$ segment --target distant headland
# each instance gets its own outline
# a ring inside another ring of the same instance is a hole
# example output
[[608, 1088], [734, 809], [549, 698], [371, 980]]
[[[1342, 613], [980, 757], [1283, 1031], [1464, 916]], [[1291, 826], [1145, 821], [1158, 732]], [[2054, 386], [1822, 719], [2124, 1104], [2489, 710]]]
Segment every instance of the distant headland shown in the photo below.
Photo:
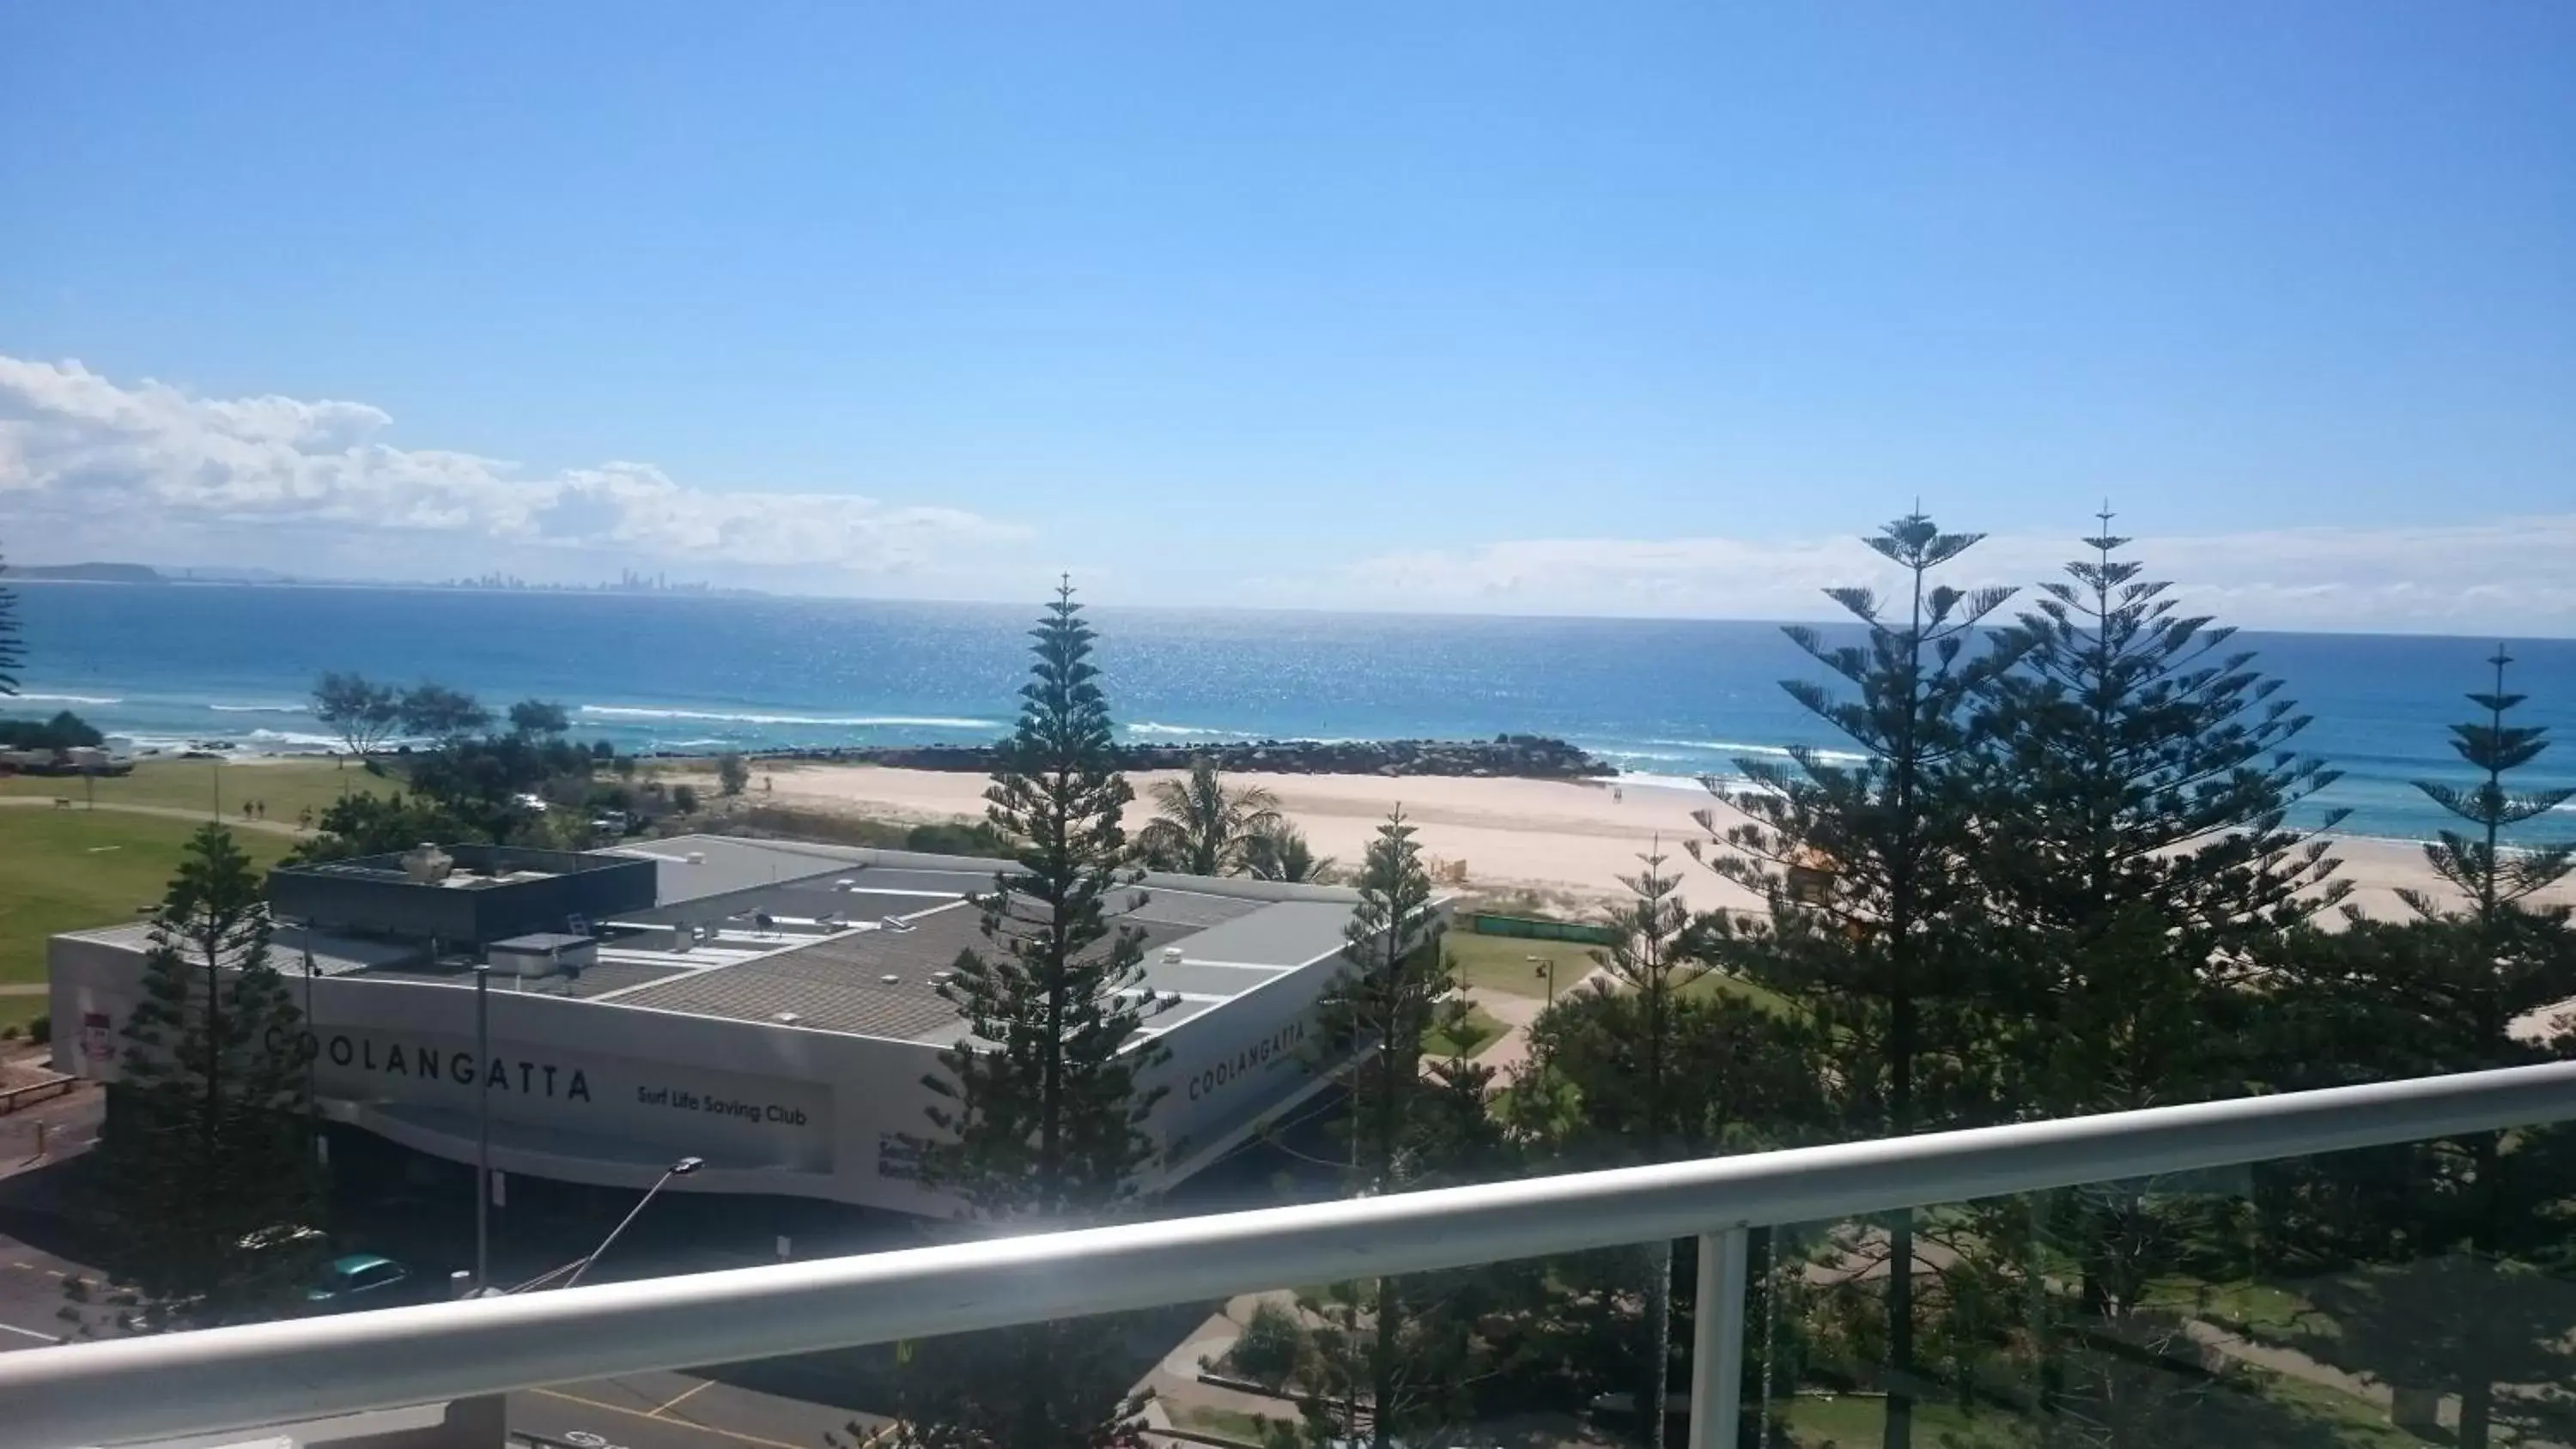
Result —
[[12, 565], [0, 569], [0, 579], [10, 583], [70, 583], [187, 586], [284, 587], [336, 589], [496, 591], [529, 593], [640, 594], [765, 597], [764, 591], [671, 580], [665, 575], [625, 570], [618, 579], [590, 584], [541, 583], [498, 572], [470, 578], [406, 581], [293, 576], [270, 570], [223, 567], [165, 569], [136, 563], [86, 562], [60, 565]]

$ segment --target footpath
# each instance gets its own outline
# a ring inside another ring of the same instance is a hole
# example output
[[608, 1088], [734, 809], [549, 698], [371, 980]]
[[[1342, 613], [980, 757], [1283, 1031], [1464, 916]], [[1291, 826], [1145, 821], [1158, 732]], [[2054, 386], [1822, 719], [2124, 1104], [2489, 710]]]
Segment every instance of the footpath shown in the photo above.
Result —
[[[96, 810], [202, 822], [212, 819], [205, 811], [176, 807], [116, 802], [84, 803], [76, 800], [67, 807], [47, 796], [0, 796], [0, 808]], [[218, 821], [229, 829], [244, 830], [299, 838], [314, 833], [292, 822], [233, 816]]]

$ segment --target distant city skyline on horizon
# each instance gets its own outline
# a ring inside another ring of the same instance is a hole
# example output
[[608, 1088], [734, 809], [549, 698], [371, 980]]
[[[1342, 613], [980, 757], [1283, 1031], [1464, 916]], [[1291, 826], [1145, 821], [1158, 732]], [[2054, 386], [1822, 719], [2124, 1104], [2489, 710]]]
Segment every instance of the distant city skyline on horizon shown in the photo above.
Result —
[[[813, 592], [714, 585], [699, 581], [665, 584], [598, 580], [545, 583], [503, 576], [428, 578], [297, 575], [280, 571], [87, 559], [64, 563], [0, 563], [0, 588], [107, 586], [511, 593], [543, 595], [644, 595], [818, 603], [957, 605], [970, 608], [1025, 611], [1036, 606], [1031, 597], [1015, 595], [933, 597], [853, 591]], [[1089, 597], [1075, 578], [1078, 598], [1086, 607], [1175, 613], [1266, 614], [1438, 619], [1469, 619], [1623, 623], [1697, 623], [1785, 626], [1852, 622], [1850, 614], [1827, 598], [1822, 586], [1808, 609], [1771, 614], [1586, 612], [1245, 602], [1103, 601]], [[2536, 627], [2527, 619], [2505, 628], [2266, 624], [2213, 616], [2211, 624], [2250, 633], [2444, 638], [2503, 643], [2576, 639], [2576, 628]], [[65, 570], [90, 569], [145, 569], [160, 576], [149, 580], [62, 576]], [[2005, 615], [2031, 604], [2036, 578], [2006, 584], [2018, 591]]]
[[391, 583], [500, 574], [567, 586], [636, 570], [785, 595], [1004, 601], [1036, 598], [1065, 570], [1099, 603], [1611, 617], [1831, 618], [1822, 587], [1887, 581], [1859, 537], [1919, 502], [1946, 527], [1994, 535], [1949, 573], [1960, 584], [2053, 579], [2107, 498], [2151, 578], [2173, 579], [2188, 607], [2251, 628], [2576, 636], [2576, 202], [2563, 147], [2576, 130], [2576, 10], [2530, 2], [2464, 11], [2298, 1], [2254, 14], [2210, 2], [2133, 15], [2021, 5], [1729, 13], [1650, 3], [1607, 22], [1530, 7], [1066, 17], [1034, 6], [990, 27], [888, 12], [750, 10], [715, 28], [669, 14], [300, 11], [288, 26], [29, 8], [1, 14], [0, 187], [32, 204], [0, 242], [0, 557], [27, 564], [117, 559]]

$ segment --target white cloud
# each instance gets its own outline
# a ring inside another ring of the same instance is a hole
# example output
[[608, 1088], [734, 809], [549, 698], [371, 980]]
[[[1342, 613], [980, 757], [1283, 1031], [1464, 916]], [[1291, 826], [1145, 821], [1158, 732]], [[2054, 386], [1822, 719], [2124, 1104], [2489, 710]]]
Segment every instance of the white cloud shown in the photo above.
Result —
[[[532, 477], [503, 461], [457, 452], [395, 447], [378, 439], [393, 426], [390, 414], [366, 404], [278, 397], [209, 400], [154, 381], [122, 386], [76, 362], [51, 363], [0, 356], [0, 507], [40, 528], [13, 541], [21, 554], [51, 533], [93, 544], [105, 519], [125, 530], [108, 537], [202, 539], [210, 531], [242, 539], [327, 532], [343, 540], [406, 538], [449, 556], [498, 549], [519, 560], [543, 551], [580, 551], [624, 560], [884, 575], [931, 570], [981, 548], [1018, 539], [1025, 531], [953, 508], [897, 505], [846, 494], [712, 490], [682, 485], [649, 464], [620, 462]], [[202, 541], [185, 561], [205, 561]]]
[[[121, 385], [76, 363], [0, 358], [0, 540], [21, 563], [86, 558], [267, 567], [311, 575], [413, 579], [497, 569], [543, 578], [594, 580], [629, 564], [786, 591], [899, 593], [930, 597], [1036, 596], [1055, 576], [1024, 547], [1029, 530], [962, 510], [819, 492], [729, 491], [684, 485], [647, 463], [615, 462], [539, 475], [476, 454], [390, 445], [391, 416], [370, 404], [278, 397], [207, 399], [155, 381]], [[1894, 584], [1885, 562], [1851, 538], [1684, 538], [1533, 538], [1389, 552], [1350, 564], [1271, 572], [1225, 562], [1137, 554], [1134, 539], [1085, 548], [1071, 566], [1094, 596], [1135, 603], [1222, 602], [1404, 610], [1830, 619], [1825, 586]], [[2140, 539], [2132, 552], [2195, 608], [2248, 627], [2362, 629], [2513, 635], [2576, 634], [2576, 514], [2427, 528], [2318, 528]], [[2078, 548], [2072, 537], [2016, 531], [1991, 536], [1943, 574], [1950, 583], [2027, 585], [2053, 577]]]
[[[2576, 579], [2565, 562], [2576, 553], [2576, 514], [2426, 528], [2314, 528], [2136, 540], [2126, 555], [2145, 562], [2148, 578], [2173, 580], [2186, 606], [2246, 627], [2556, 635], [2576, 633]], [[1892, 588], [1898, 579], [1886, 562], [1852, 538], [1765, 541], [1721, 536], [1666, 539], [1535, 539], [1385, 554], [1351, 564], [1339, 580], [1350, 592], [1390, 606], [1501, 612], [1808, 618], [1837, 616], [1819, 591], [1836, 584]], [[2016, 533], [1992, 535], [1942, 572], [1943, 580], [1960, 585], [2028, 585], [2053, 577], [2081, 548], [2071, 538]]]

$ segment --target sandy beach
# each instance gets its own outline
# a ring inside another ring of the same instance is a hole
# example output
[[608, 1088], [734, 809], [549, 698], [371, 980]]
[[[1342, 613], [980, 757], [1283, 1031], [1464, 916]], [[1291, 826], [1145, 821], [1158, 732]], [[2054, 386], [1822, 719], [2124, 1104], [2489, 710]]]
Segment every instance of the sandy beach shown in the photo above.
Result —
[[[1399, 803], [1417, 827], [1426, 855], [1464, 866], [1466, 883], [1480, 894], [1531, 891], [1565, 897], [1567, 905], [1588, 904], [1622, 892], [1619, 877], [1639, 870], [1639, 856], [1661, 843], [1691, 905], [1703, 909], [1755, 905], [1752, 897], [1686, 856], [1685, 842], [1708, 837], [1692, 813], [1712, 809], [1721, 828], [1736, 817], [1704, 792], [1667, 788], [1517, 779], [1235, 774], [1232, 785], [1259, 784], [1274, 793], [1320, 854], [1355, 863], [1377, 826]], [[857, 766], [764, 764], [757, 766], [752, 795], [788, 805], [840, 809], [887, 819], [922, 821], [979, 818], [986, 780], [976, 775]], [[2407, 885], [2442, 891], [2415, 844], [2349, 836], [2335, 846], [2356, 905], [2372, 915], [2394, 918], [2405, 912], [2394, 891]], [[1152, 813], [1142, 798], [1131, 810], [1131, 830]], [[1135, 776], [1140, 797], [1158, 775]], [[759, 773], [772, 781], [764, 796]]]

